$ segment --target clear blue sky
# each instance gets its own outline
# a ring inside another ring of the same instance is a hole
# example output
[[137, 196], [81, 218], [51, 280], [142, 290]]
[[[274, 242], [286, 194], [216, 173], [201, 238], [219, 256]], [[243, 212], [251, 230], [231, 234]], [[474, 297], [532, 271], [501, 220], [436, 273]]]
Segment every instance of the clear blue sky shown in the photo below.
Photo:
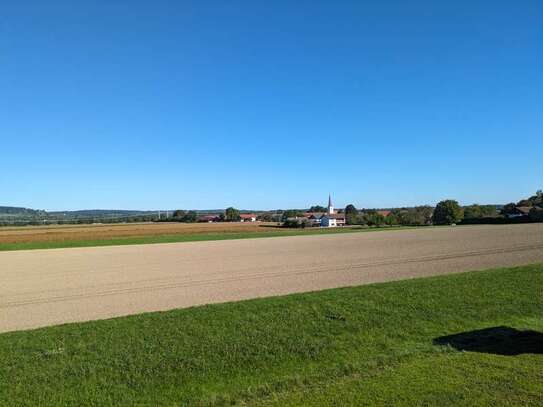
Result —
[[283, 208], [325, 204], [330, 191], [338, 207], [352, 202], [359, 207], [385, 207], [433, 203], [449, 197], [464, 203], [502, 203], [528, 196], [543, 185], [543, 4], [540, 0], [436, 1], [146, 1], [112, 0], [77, 2], [41, 1], [3, 2], [0, 20], [0, 204], [49, 209], [112, 208], [141, 209], [176, 208]]

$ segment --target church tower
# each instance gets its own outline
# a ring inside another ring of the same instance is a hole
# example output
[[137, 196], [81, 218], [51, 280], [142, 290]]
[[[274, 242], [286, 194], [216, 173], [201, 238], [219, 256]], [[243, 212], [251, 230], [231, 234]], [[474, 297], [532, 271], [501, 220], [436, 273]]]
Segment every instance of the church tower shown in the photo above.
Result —
[[326, 212], [330, 215], [334, 214], [334, 209], [331, 198], [331, 195], [329, 195], [328, 206], [328, 212]]

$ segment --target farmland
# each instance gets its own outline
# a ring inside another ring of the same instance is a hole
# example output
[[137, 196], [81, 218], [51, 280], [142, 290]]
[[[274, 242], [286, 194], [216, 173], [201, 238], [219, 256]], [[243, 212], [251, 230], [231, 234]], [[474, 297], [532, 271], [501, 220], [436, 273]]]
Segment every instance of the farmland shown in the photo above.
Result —
[[278, 225], [274, 223], [247, 222], [217, 223], [173, 223], [145, 223], [123, 224], [68, 225], [11, 227], [0, 228], [0, 243], [23, 243], [82, 240], [98, 240], [115, 238], [149, 236], [156, 236], [186, 234], [227, 233], [251, 233], [273, 229], [268, 227]]
[[0, 335], [0, 405], [306, 405], [470, 405], [541, 405], [543, 401], [543, 331], [542, 306], [543, 265], [533, 265], [379, 284], [192, 308], [10, 333]]
[[2, 283], [0, 287], [0, 332], [70, 322], [74, 322], [197, 305], [410, 278], [502, 266], [512, 266], [543, 261], [543, 224], [517, 225], [425, 228], [373, 233], [352, 233], [196, 242], [133, 246], [73, 248], [69, 249], [0, 252]]
[[[48, 226], [0, 227], [0, 251], [13, 250], [47, 249], [52, 248], [105, 246], [137, 244], [167, 243], [214, 240], [221, 240], [266, 237], [338, 233], [347, 233], [357, 231], [376, 231], [384, 229], [366, 229], [359, 227], [327, 228], [314, 228], [293, 230], [278, 227], [277, 223], [251, 222], [228, 222], [224, 223], [143, 223], [96, 225], [70, 225]], [[397, 227], [385, 229], [406, 229], [406, 227]]]

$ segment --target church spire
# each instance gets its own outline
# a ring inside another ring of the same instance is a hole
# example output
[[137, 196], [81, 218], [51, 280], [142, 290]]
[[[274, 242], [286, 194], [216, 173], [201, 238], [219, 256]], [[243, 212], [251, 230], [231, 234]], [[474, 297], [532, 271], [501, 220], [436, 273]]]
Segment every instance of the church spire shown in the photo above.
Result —
[[329, 193], [328, 208], [328, 214], [334, 214], [334, 209], [331, 198], [331, 196]]

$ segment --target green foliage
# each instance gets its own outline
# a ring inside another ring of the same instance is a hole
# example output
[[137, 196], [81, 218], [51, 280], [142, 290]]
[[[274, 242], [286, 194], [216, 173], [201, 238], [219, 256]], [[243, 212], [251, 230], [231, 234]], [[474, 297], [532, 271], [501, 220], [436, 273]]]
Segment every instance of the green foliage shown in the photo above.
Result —
[[230, 207], [225, 210], [225, 221], [238, 221], [241, 219], [240, 215], [240, 211], [232, 207]]
[[290, 218], [302, 217], [304, 215], [303, 212], [302, 212], [298, 210], [285, 210], [282, 215], [282, 220], [285, 221], [289, 219]]
[[433, 208], [429, 206], [416, 206], [418, 207], [410, 208], [396, 209], [390, 212], [391, 222], [396, 221], [398, 224], [408, 226], [423, 226], [430, 225], [432, 221]]
[[319, 205], [314, 205], [309, 208], [308, 212], [318, 213], [321, 212], [326, 212], [327, 210], [327, 208]]
[[482, 213], [480, 205], [476, 204], [474, 204], [464, 208], [464, 218], [469, 219], [476, 218], [480, 218], [482, 217]]
[[191, 223], [196, 222], [198, 217], [197, 213], [194, 211], [189, 211], [187, 212], [183, 210], [175, 210], [171, 219], [165, 219], [166, 221], [173, 220], [173, 221]]
[[447, 225], [458, 223], [463, 217], [463, 210], [460, 206], [457, 201], [453, 200], [445, 200], [438, 203], [434, 211], [433, 216], [433, 220], [434, 224], [439, 225]]
[[396, 212], [392, 211], [385, 217], [385, 223], [390, 226], [397, 225], [401, 224], [400, 223], [400, 221], [399, 217]]
[[[542, 306], [543, 266], [535, 265], [395, 282], [175, 310], [16, 332], [0, 335], [0, 405], [10, 406], [73, 405], [176, 405], [183, 406], [231, 405], [324, 406], [374, 405], [389, 406], [450, 406], [541, 405], [543, 400], [543, 354], [525, 353], [514, 356], [503, 356], [489, 351], [471, 352], [436, 343], [436, 338], [488, 328], [543, 332]], [[524, 343], [508, 342], [522, 351]], [[492, 337], [497, 343], [504, 338]]]
[[473, 204], [464, 208], [464, 219], [473, 219], [487, 217], [493, 217], [497, 216], [496, 206], [492, 205], [483, 205]]
[[305, 228], [309, 225], [309, 221], [305, 218], [287, 218], [283, 223], [283, 227], [288, 228]]
[[345, 214], [346, 224], [351, 225], [359, 224], [359, 214], [358, 209], [352, 204], [348, 204], [350, 205], [347, 205], [344, 212]]
[[268, 212], [267, 212], [260, 214], [258, 217], [259, 220], [265, 222], [270, 222], [274, 221], [274, 217], [272, 213]]
[[534, 207], [530, 210], [529, 215], [529, 217], [531, 221], [536, 222], [543, 222], [543, 208], [538, 207]]
[[378, 226], [376, 227], [382, 226], [386, 224], [385, 217], [382, 215], [374, 211], [367, 211], [369, 212], [365, 212], [362, 216], [362, 224], [364, 224], [370, 226]]
[[504, 216], [510, 215], [515, 213], [516, 208], [516, 204], [514, 203], [509, 203], [505, 205], [504, 205], [502, 209], [501, 210], [501, 214]]
[[179, 209], [174, 211], [172, 216], [173, 216], [174, 219], [183, 219], [186, 214], [187, 213], [183, 210], [179, 210]]
[[345, 215], [358, 215], [358, 209], [352, 204], [350, 204], [345, 207]]
[[189, 211], [185, 216], [185, 222], [196, 222], [198, 217], [197, 212], [195, 211]]
[[531, 205], [526, 205], [529, 206], [536, 206], [543, 207], [543, 192], [542, 190], [538, 190], [535, 195], [529, 198], [529, 200], [531, 203]]

